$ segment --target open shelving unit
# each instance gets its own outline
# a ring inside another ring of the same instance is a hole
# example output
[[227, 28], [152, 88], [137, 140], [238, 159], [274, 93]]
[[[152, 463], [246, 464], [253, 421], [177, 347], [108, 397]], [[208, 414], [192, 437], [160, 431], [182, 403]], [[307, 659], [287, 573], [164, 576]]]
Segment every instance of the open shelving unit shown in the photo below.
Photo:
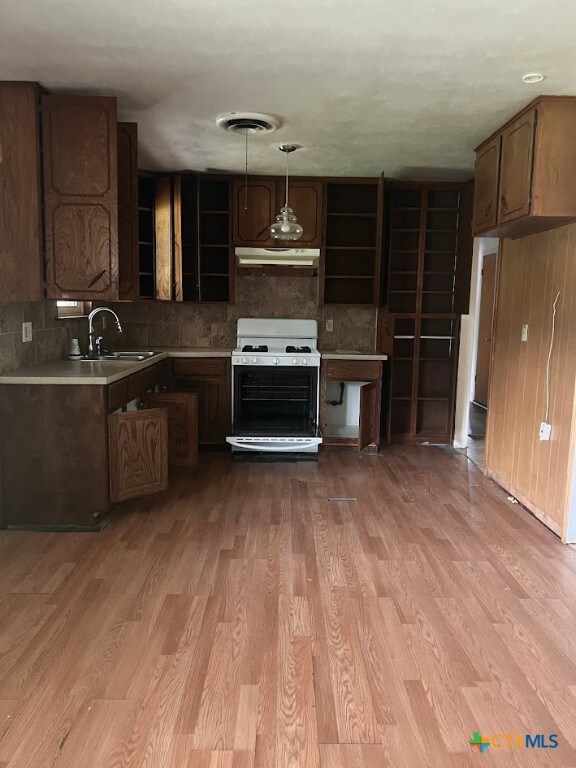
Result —
[[381, 251], [382, 182], [374, 179], [332, 181], [326, 184], [326, 222], [321, 285], [321, 302], [325, 304], [357, 304], [374, 305], [378, 303], [379, 294]]
[[198, 215], [200, 224], [198, 228], [198, 293], [197, 300], [205, 302], [228, 302], [232, 301], [234, 271], [233, 264], [233, 252], [230, 246], [231, 238], [231, 184], [229, 180], [201, 176], [199, 180], [198, 199]]
[[469, 272], [472, 255], [470, 186], [463, 184], [435, 184], [394, 183], [389, 190], [388, 204], [388, 265], [387, 304], [390, 315], [394, 319], [393, 348], [389, 385], [388, 436], [391, 441], [420, 442], [451, 442], [453, 429], [460, 320], [459, 316], [467, 305], [469, 286]]
[[138, 295], [140, 299], [155, 299], [155, 203], [156, 181], [155, 177], [151, 175], [140, 174], [138, 181]]

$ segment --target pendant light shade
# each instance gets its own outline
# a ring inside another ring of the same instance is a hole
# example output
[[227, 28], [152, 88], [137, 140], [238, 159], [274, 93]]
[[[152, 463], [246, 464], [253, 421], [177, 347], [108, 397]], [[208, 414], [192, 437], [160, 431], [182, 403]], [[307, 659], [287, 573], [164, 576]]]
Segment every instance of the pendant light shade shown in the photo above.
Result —
[[285, 203], [275, 221], [270, 228], [270, 237], [276, 240], [293, 241], [301, 239], [303, 232], [303, 228], [298, 222], [297, 218], [289, 204], [288, 194], [289, 188], [288, 159], [289, 154], [299, 148], [298, 145], [280, 145], [279, 149], [286, 154], [286, 192]]

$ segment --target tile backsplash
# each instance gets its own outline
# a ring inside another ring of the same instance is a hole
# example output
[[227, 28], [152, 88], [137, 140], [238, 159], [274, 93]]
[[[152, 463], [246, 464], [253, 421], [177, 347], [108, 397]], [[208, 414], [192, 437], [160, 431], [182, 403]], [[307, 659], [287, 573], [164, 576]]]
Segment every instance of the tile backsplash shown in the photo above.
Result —
[[[144, 347], [166, 346], [219, 347], [234, 347], [236, 342], [236, 322], [239, 317], [276, 317], [317, 319], [319, 324], [319, 349], [324, 350], [342, 349], [364, 351], [375, 349], [376, 308], [331, 306], [319, 307], [316, 302], [317, 280], [312, 277], [258, 277], [242, 276], [236, 280], [236, 303], [231, 305], [148, 302], [106, 304], [116, 311], [121, 320], [124, 332], [116, 342], [109, 337], [109, 344], [124, 348], [128, 345]], [[327, 319], [333, 319], [334, 331], [329, 333], [324, 330]]]
[[[236, 322], [239, 317], [276, 317], [317, 319], [319, 324], [319, 346], [321, 350], [341, 349], [363, 351], [375, 349], [376, 309], [363, 307], [329, 306], [319, 307], [316, 302], [317, 280], [311, 277], [238, 277], [236, 285], [236, 303], [232, 305], [149, 302], [122, 302], [106, 304], [116, 311], [122, 322], [124, 333], [118, 337], [112, 323], [108, 325], [104, 335], [109, 348], [190, 346], [195, 347], [234, 347], [236, 342]], [[0, 373], [67, 357], [71, 337], [78, 337], [84, 352], [87, 340], [87, 322], [86, 318], [65, 320], [56, 319], [56, 301], [0, 303]], [[22, 343], [22, 322], [33, 322], [33, 342]], [[329, 333], [324, 330], [327, 319], [333, 319], [334, 331]]]
[[[71, 337], [85, 338], [87, 321], [83, 319], [60, 320], [56, 318], [56, 301], [44, 301], [42, 302], [20, 302], [0, 303], [0, 373], [6, 372], [41, 363], [63, 358], [68, 354]], [[33, 332], [33, 340], [26, 343], [22, 342], [22, 322], [32, 322]]]

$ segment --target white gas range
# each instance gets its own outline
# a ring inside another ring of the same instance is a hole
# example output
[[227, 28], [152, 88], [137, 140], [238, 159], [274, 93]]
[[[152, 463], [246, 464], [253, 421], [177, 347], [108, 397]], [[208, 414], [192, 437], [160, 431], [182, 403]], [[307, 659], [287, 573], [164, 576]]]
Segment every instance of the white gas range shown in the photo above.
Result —
[[234, 454], [286, 455], [291, 457], [314, 458], [322, 441], [318, 430], [320, 353], [317, 348], [317, 321], [309, 320], [240, 318], [237, 327], [237, 347], [232, 354], [232, 433], [226, 438]]

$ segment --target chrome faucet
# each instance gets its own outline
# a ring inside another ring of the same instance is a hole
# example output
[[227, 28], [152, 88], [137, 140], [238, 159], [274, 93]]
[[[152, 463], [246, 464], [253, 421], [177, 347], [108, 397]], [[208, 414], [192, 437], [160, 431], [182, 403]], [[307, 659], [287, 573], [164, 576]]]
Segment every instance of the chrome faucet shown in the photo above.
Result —
[[94, 317], [99, 313], [104, 312], [108, 312], [112, 314], [115, 320], [118, 333], [122, 333], [122, 327], [119, 319], [116, 313], [112, 310], [106, 307], [98, 307], [91, 311], [88, 317], [88, 345], [87, 358], [93, 358], [99, 356], [101, 352], [100, 344], [101, 346], [102, 336], [95, 337], [93, 326]]

